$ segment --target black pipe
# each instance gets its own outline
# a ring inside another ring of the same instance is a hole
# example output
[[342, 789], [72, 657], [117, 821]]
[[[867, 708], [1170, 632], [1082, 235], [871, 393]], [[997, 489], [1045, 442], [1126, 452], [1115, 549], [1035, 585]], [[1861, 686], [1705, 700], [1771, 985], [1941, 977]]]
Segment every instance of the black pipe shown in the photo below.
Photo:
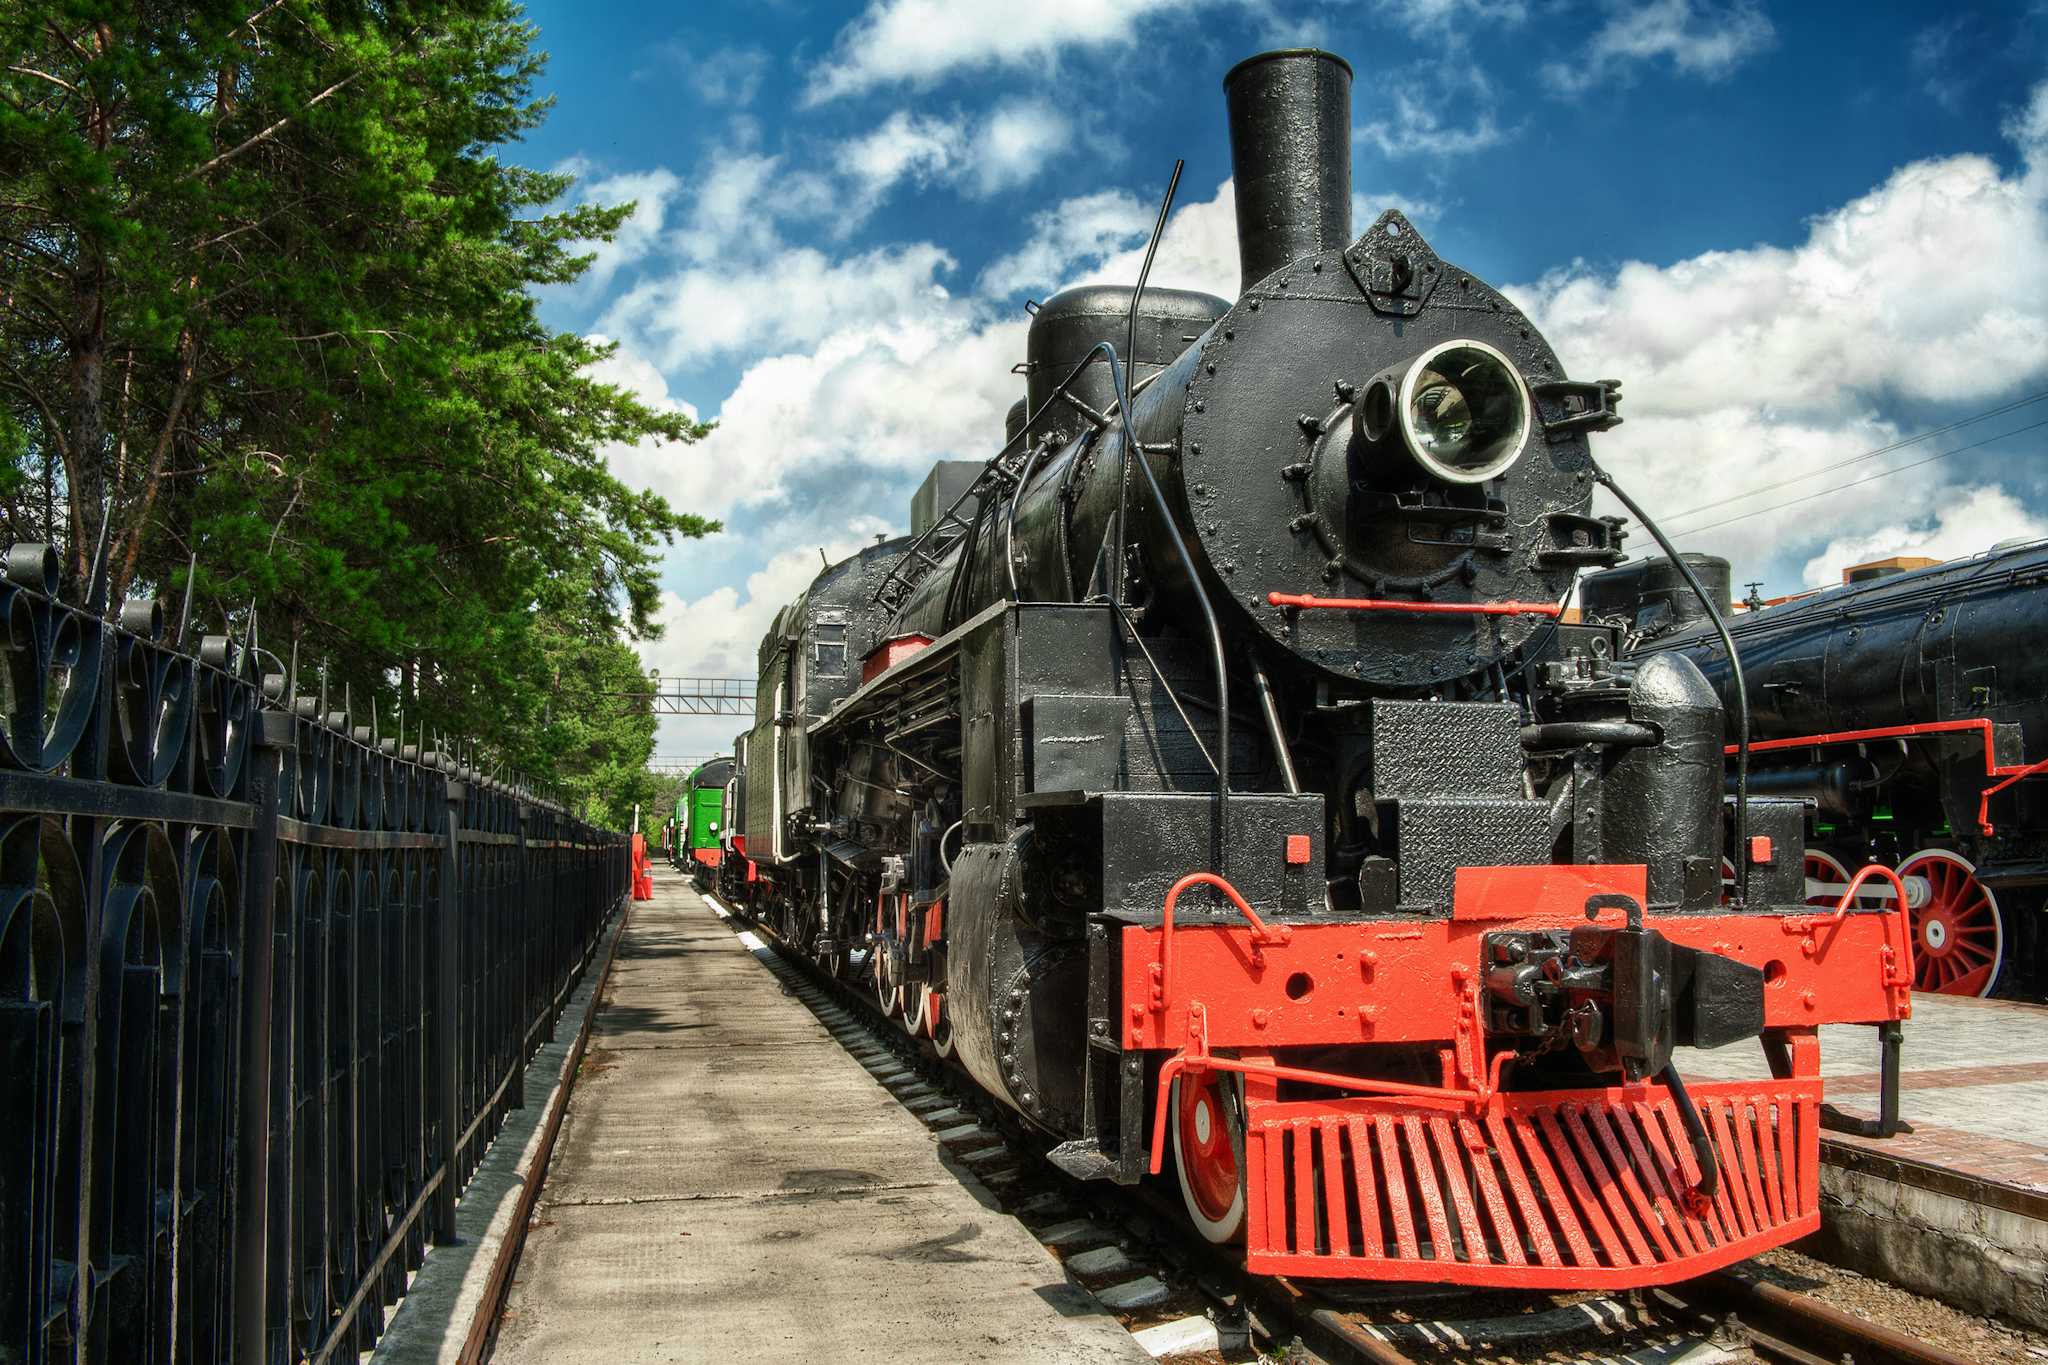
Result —
[[1624, 747], [1639, 747], [1657, 744], [1661, 738], [1655, 728], [1630, 721], [1608, 720], [1555, 722], [1525, 725], [1519, 730], [1522, 746], [1534, 750], [1557, 750], [1589, 745]]
[[1747, 690], [1741, 663], [1721, 605], [1716, 604], [1689, 563], [1681, 556], [1661, 529], [1603, 468], [1593, 464], [1593, 478], [1608, 489], [1655, 540], [1705, 608], [1727, 655], [1736, 703], [1738, 734], [1735, 862], [1737, 879], [1735, 904], [1746, 905], [1748, 898], [1750, 861], [1749, 857], [1748, 782], [1751, 720]]
[[1262, 710], [1287, 792], [1291, 795], [1299, 795], [1301, 790], [1272, 687], [1262, 668], [1255, 661], [1252, 666], [1253, 677]]
[[1247, 289], [1289, 263], [1351, 244], [1351, 67], [1340, 56], [1314, 49], [1290, 49], [1257, 55], [1237, 64], [1224, 76], [1243, 289]]
[[1047, 447], [1047, 443], [1042, 441], [1032, 446], [1009, 501], [1005, 524], [1005, 558], [1010, 597], [1014, 600], [1019, 599], [1020, 589], [1017, 581], [1014, 536], [1017, 507], [1041, 456]]
[[[1126, 366], [1136, 363], [1136, 329], [1139, 306], [1156, 254], [1184, 166], [1184, 160], [1177, 159], [1164, 194], [1128, 310], [1125, 360]], [[1128, 483], [1128, 453], [1133, 439], [1129, 411], [1132, 395], [1120, 388], [1119, 399], [1127, 441], [1120, 459], [1118, 501], [1115, 525], [1117, 553], [1114, 582], [1109, 585], [1111, 600], [1121, 607], [1126, 573], [1123, 557], [1125, 552], [1125, 524]]]
[[[1162, 529], [1174, 546], [1202, 612], [1211, 647], [1217, 685], [1218, 745], [1217, 758], [1217, 825], [1213, 866], [1218, 875], [1226, 875], [1227, 802], [1230, 783], [1230, 745], [1231, 739], [1226, 650], [1223, 634], [1208, 594], [1178, 524], [1141, 448], [1136, 464], [1144, 476], [1161, 520]], [[1138, 445], [1130, 416], [1131, 401], [1127, 386], [1127, 373], [1111, 347], [1109, 361], [1117, 388], [1124, 435], [1120, 461], [1128, 466], [1130, 451]]]

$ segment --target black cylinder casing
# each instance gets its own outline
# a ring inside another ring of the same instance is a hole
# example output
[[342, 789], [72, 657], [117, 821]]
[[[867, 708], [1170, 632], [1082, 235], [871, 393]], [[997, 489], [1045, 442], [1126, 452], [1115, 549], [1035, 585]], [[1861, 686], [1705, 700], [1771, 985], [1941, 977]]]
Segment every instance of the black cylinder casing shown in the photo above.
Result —
[[1348, 245], [1351, 239], [1351, 66], [1341, 58], [1319, 50], [1301, 49], [1264, 53], [1237, 64], [1225, 77], [1243, 289], [1295, 261]]
[[1647, 658], [1636, 673], [1628, 694], [1629, 719], [1656, 728], [1663, 736], [1660, 744], [1619, 749], [1601, 785], [1603, 835], [1607, 848], [1628, 850], [1627, 860], [1647, 863], [1649, 910], [1702, 909], [1715, 904], [1721, 889], [1719, 859], [1706, 855], [1720, 845], [1724, 717], [1719, 697], [1697, 667], [1681, 656], [1665, 654]]
[[983, 1088], [1036, 1122], [1057, 1132], [1077, 1127], [1082, 1107], [1086, 1038], [1078, 1022], [1086, 1017], [1087, 948], [1079, 933], [1064, 934], [1035, 922], [1028, 913], [1026, 882], [1031, 833], [1027, 828], [1004, 842], [967, 844], [953, 863], [945, 923], [947, 942], [947, 1001], [958, 1057]]
[[1868, 760], [1859, 758], [1832, 763], [1803, 765], [1785, 768], [1753, 767], [1749, 776], [1748, 789], [1752, 797], [1785, 797], [1811, 801], [1822, 814], [1838, 818], [1850, 818], [1861, 803], [1860, 789], [1874, 778], [1874, 767]]

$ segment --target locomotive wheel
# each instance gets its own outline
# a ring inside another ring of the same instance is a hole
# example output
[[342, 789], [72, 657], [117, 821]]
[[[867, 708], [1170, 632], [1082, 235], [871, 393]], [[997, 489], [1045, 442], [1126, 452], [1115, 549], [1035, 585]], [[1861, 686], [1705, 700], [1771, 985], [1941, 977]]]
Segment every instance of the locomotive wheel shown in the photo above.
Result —
[[1993, 893], [1976, 878], [1973, 864], [1955, 852], [1928, 848], [1904, 860], [1897, 869], [1900, 876], [1924, 876], [1930, 885], [1926, 904], [1909, 912], [1914, 938], [1914, 988], [1922, 991], [1980, 997], [1991, 995], [2004, 966], [2004, 929], [2001, 910]]
[[902, 1015], [904, 1003], [904, 993], [901, 986], [890, 987], [886, 985], [886, 947], [879, 942], [870, 953], [871, 965], [870, 971], [872, 984], [878, 1002], [886, 1015], [896, 1017]]
[[1175, 1168], [1188, 1216], [1206, 1240], [1216, 1245], [1241, 1239], [1245, 1225], [1245, 1182], [1243, 1177], [1244, 1111], [1241, 1080], [1229, 1073], [1205, 1072], [1197, 1076], [1184, 1074], [1173, 1081], [1172, 1103]]
[[944, 993], [936, 993], [931, 996], [930, 1007], [932, 1021], [930, 1035], [940, 1058], [951, 1058], [955, 1053], [952, 1019], [946, 1005]]

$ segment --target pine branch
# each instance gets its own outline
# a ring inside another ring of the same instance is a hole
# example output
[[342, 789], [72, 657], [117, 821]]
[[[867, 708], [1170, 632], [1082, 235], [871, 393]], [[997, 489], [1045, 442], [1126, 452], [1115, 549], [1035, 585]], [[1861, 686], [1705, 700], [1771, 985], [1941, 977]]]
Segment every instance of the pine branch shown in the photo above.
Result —
[[[295, 115], [286, 115], [236, 146], [187, 172], [183, 179], [193, 179], [201, 177], [267, 140], [291, 124]], [[329, 98], [354, 81], [362, 73], [358, 72], [344, 77], [306, 102], [305, 110], [309, 110]]]

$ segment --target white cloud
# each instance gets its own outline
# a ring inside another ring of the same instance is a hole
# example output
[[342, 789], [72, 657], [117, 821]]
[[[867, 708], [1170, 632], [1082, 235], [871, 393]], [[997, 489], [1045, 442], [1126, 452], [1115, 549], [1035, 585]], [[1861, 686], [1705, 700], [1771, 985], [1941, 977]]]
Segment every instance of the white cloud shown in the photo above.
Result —
[[[1906, 165], [1869, 193], [1812, 220], [1803, 243], [1707, 253], [1663, 267], [1633, 261], [1611, 271], [1575, 266], [1511, 293], [1528, 309], [1574, 375], [1624, 379], [1626, 424], [1598, 440], [1602, 460], [1686, 547], [1724, 553], [1754, 571], [1773, 558], [1797, 566], [1820, 544], [1894, 536], [1899, 509], [1945, 504], [1946, 467], [1930, 465], [1687, 537], [1685, 527], [1700, 528], [1775, 501], [1761, 496], [1684, 517], [1676, 515], [1743, 490], [1818, 470], [1897, 439], [1901, 429], [1881, 415], [1901, 404], [1961, 417], [2048, 377], [2048, 84], [2009, 125], [2028, 169], [2007, 176], [1987, 157], [1964, 155]], [[1910, 461], [1904, 453], [1785, 489], [1787, 500]]]
[[2048, 538], [2048, 521], [2025, 508], [2010, 494], [1992, 485], [1950, 490], [1931, 516], [1891, 522], [1873, 531], [1834, 540], [1805, 564], [1802, 573], [1806, 586], [1821, 587], [1840, 583], [1844, 568], [1896, 555], [1920, 555], [1944, 560], [1976, 554], [2003, 540]]
[[816, 344], [853, 321], [880, 322], [946, 305], [949, 296], [940, 278], [955, 269], [953, 258], [935, 245], [920, 242], [880, 248], [837, 258], [811, 247], [779, 249], [757, 259], [734, 257], [686, 266], [664, 276], [644, 280], [616, 299], [599, 326], [608, 333], [622, 336], [666, 371], [712, 357], [747, 352], [770, 352]]
[[1104, 258], [1148, 234], [1156, 210], [1149, 209], [1135, 195], [1123, 190], [1103, 190], [1066, 200], [1033, 216], [1030, 235], [1017, 249], [991, 262], [981, 273], [980, 288], [990, 295], [1005, 296], [1036, 288], [1049, 289], [1063, 282], [1078, 261]]
[[1609, 79], [1628, 79], [1641, 64], [1667, 58], [1677, 73], [1709, 80], [1720, 79], [1775, 42], [1775, 28], [1754, 0], [1651, 0], [1645, 5], [1609, 0], [1609, 17], [1580, 54], [1571, 61], [1547, 63], [1541, 71], [1546, 82], [1559, 94], [1576, 95]]
[[1018, 99], [1001, 102], [981, 118], [941, 118], [899, 110], [870, 132], [841, 144], [833, 160], [854, 185], [853, 214], [863, 217], [900, 183], [950, 183], [980, 198], [1030, 182], [1046, 169], [1052, 158], [1073, 136], [1073, 123], [1051, 104], [1040, 100]]
[[774, 356], [752, 364], [720, 409], [718, 428], [698, 447], [707, 469], [727, 471], [717, 486], [704, 489], [699, 500], [713, 506], [782, 503], [796, 482], [866, 471], [917, 477], [938, 458], [986, 458], [1000, 444], [1004, 411], [1022, 392], [1022, 381], [1009, 371], [1024, 355], [1025, 323], [1021, 314], [1001, 317], [948, 300], [885, 325], [849, 323], [808, 351]]
[[813, 104], [899, 82], [928, 83], [958, 70], [1024, 66], [1050, 69], [1063, 48], [1128, 45], [1140, 23], [1155, 12], [1189, 8], [1185, 0], [1038, 0], [1017, 4], [997, 4], [982, 0], [873, 0], [863, 14], [840, 33], [807, 89], [806, 103]]
[[[1209, 200], [1184, 203], [1172, 212], [1164, 232], [1149, 281], [1159, 286], [1198, 290], [1234, 300], [1239, 291], [1239, 255], [1236, 235], [1233, 181], [1226, 179]], [[1139, 272], [1156, 206], [1148, 207], [1138, 240], [1123, 250], [1092, 261], [1073, 261], [1067, 285], [1091, 283], [1133, 284]]]
[[771, 242], [772, 224], [765, 210], [778, 201], [770, 197], [782, 170], [780, 158], [746, 152], [715, 158], [691, 186], [692, 214], [679, 243], [685, 255], [700, 260], [713, 260], [741, 246], [764, 250]]
[[[705, 465], [701, 444], [684, 444], [652, 439], [633, 444], [612, 443], [602, 452], [613, 475], [631, 487], [654, 490], [674, 500], [714, 481], [713, 472]], [[682, 413], [694, 421], [699, 415], [696, 406], [675, 396], [658, 368], [629, 347], [620, 344], [609, 357], [589, 367], [592, 378], [624, 388], [657, 411]], [[717, 515], [687, 501], [675, 501], [679, 509]], [[588, 339], [601, 345], [609, 339], [596, 334]]]
[[1460, 102], [1473, 105], [1470, 122], [1458, 127], [1446, 124], [1437, 110], [1440, 102], [1421, 100], [1406, 90], [1395, 91], [1391, 117], [1372, 120], [1360, 126], [1357, 133], [1389, 157], [1421, 156], [1439, 160], [1473, 153], [1499, 145], [1515, 135], [1514, 131], [1500, 128], [1490, 97]]
[[971, 183], [979, 193], [988, 194], [1028, 182], [1045, 169], [1051, 157], [1068, 144], [1073, 129], [1069, 119], [1048, 102], [1031, 100], [1012, 100], [997, 106], [977, 130]]
[[922, 181], [950, 170], [965, 156], [966, 138], [963, 123], [897, 111], [872, 131], [843, 145], [840, 164], [868, 193], [878, 196], [906, 178]]
[[[1101, 191], [1067, 200], [1033, 217], [1031, 234], [1019, 248], [985, 267], [979, 283], [984, 293], [1003, 297], [1034, 289], [1046, 294], [1074, 285], [1095, 283], [1130, 284], [1136, 280], [1157, 207], [1125, 191]], [[1240, 267], [1235, 222], [1234, 182], [1226, 178], [1208, 200], [1182, 202], [1169, 219], [1150, 278], [1155, 285], [1204, 291], [1229, 299], [1238, 294]], [[1352, 199], [1352, 231], [1358, 235], [1386, 209], [1399, 209], [1413, 219], [1426, 221], [1438, 211], [1433, 203], [1390, 193], [1357, 192]]]
[[663, 628], [661, 638], [640, 645], [643, 664], [667, 677], [748, 677], [755, 671], [758, 647], [777, 611], [807, 587], [821, 570], [820, 548], [833, 563], [847, 557], [871, 542], [873, 535], [890, 529], [872, 518], [859, 518], [821, 545], [805, 544], [774, 554], [740, 588], [725, 584], [696, 599], [686, 599], [673, 592], [663, 592], [657, 619]]
[[[642, 665], [668, 678], [751, 678], [755, 676], [759, 646], [778, 610], [809, 585], [821, 568], [820, 549], [833, 562], [848, 557], [889, 527], [864, 516], [842, 524], [821, 544], [808, 543], [774, 554], [745, 580], [743, 589], [724, 584], [693, 600], [665, 591], [656, 618], [662, 628], [661, 637], [637, 645]], [[656, 752], [667, 757], [731, 752], [732, 737], [752, 725], [752, 717], [662, 717]]]
[[1923, 90], [1940, 105], [1952, 113], [1959, 110], [1968, 79], [1958, 61], [1957, 42], [1967, 23], [1966, 17], [1958, 16], [1931, 25], [1916, 32], [1908, 48], [1910, 68], [1921, 81]]
[[1471, 29], [1482, 26], [1511, 26], [1521, 24], [1528, 16], [1527, 0], [1374, 0], [1373, 8], [1381, 16], [1393, 21], [1417, 38], [1446, 38], [1460, 42]]
[[688, 77], [692, 86], [707, 103], [727, 107], [744, 107], [750, 105], [758, 94], [771, 64], [768, 52], [756, 47], [722, 48], [687, 58]]

